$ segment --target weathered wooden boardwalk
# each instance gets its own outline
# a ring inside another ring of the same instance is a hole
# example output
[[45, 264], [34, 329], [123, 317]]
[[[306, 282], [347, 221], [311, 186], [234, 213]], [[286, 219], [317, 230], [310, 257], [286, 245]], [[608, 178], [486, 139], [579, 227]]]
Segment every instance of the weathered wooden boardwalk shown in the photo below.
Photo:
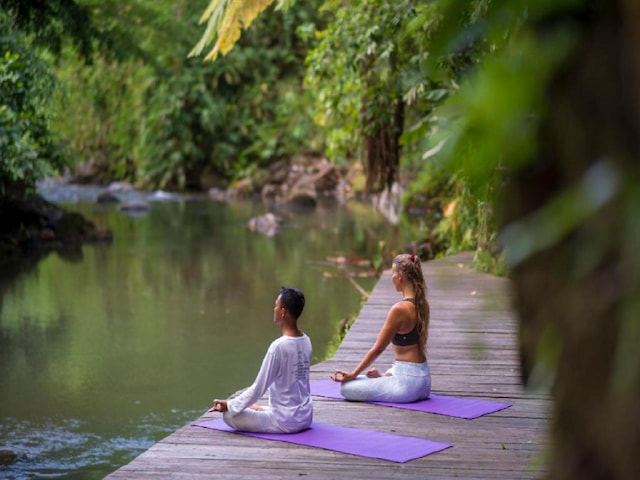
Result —
[[[191, 479], [214, 478], [271, 479], [279, 478], [348, 479], [441, 479], [499, 479], [541, 478], [545, 471], [544, 455], [549, 442], [547, 432], [551, 401], [547, 395], [526, 393], [520, 383], [517, 341], [517, 322], [510, 308], [508, 280], [468, 270], [471, 254], [461, 254], [423, 264], [428, 285], [431, 316], [428, 355], [432, 376], [432, 392], [448, 395], [511, 402], [513, 406], [505, 410], [473, 420], [467, 420], [366, 404], [343, 402], [314, 397], [314, 419], [318, 421], [424, 438], [454, 444], [450, 449], [402, 464], [344, 454], [285, 443], [258, 439], [189, 426], [183, 427], [108, 477], [110, 479]], [[373, 342], [390, 306], [400, 298], [390, 282], [390, 272], [386, 270], [334, 357], [312, 367], [312, 379], [324, 379], [338, 367], [352, 369]], [[392, 353], [390, 347], [375, 365], [386, 368], [392, 361]], [[207, 414], [204, 418], [216, 417], [220, 414]]]

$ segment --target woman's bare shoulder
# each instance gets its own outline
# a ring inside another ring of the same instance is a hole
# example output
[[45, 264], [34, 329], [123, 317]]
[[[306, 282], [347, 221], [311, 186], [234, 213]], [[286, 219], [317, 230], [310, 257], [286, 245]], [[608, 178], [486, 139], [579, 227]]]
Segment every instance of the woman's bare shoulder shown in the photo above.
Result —
[[413, 303], [409, 301], [401, 300], [397, 302], [390, 308], [393, 309], [397, 309], [401, 311], [412, 311], [415, 307], [414, 303]]
[[411, 302], [401, 301], [396, 303], [390, 308], [389, 312], [389, 316], [392, 316], [403, 319], [407, 316], [412, 316], [415, 311], [415, 307]]

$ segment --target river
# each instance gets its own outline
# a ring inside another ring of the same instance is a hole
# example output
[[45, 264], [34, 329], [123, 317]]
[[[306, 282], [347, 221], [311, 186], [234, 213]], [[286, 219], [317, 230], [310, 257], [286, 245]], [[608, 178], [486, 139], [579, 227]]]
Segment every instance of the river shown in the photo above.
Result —
[[[249, 219], [267, 212], [263, 204], [249, 201], [221, 203], [209, 199], [128, 194], [138, 200], [152, 200], [150, 212], [139, 216], [126, 215], [113, 205], [97, 205], [98, 187], [46, 186], [41, 189], [45, 197], [82, 213], [102, 228], [110, 228], [115, 236], [111, 245], [88, 245], [75, 252], [53, 253], [8, 280], [0, 288], [0, 447], [18, 454], [17, 462], [0, 467], [0, 479], [50, 478], [99, 479], [118, 468], [179, 427], [200, 416], [214, 397], [224, 397], [252, 382], [268, 345], [280, 332], [272, 321], [273, 303], [281, 285], [301, 287], [308, 300], [299, 325], [312, 338], [315, 363], [326, 357], [343, 318], [359, 313], [362, 297], [343, 273], [366, 271], [366, 267], [348, 267], [351, 259], [373, 259], [381, 242], [399, 247], [414, 235], [408, 227], [394, 227], [368, 206], [354, 202], [303, 212], [275, 211], [284, 220], [280, 231], [272, 238], [247, 229]], [[366, 291], [372, 289], [376, 278], [359, 277], [355, 279]]]

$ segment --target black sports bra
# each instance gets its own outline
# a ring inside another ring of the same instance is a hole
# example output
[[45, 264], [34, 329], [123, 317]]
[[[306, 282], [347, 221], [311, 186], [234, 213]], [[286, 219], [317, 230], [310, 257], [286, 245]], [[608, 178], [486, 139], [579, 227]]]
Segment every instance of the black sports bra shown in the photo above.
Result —
[[[398, 346], [407, 346], [419, 344], [419, 338], [417, 330], [417, 323], [410, 332], [402, 334], [398, 333], [395, 334], [392, 340], [392, 344]], [[415, 299], [406, 298], [402, 301], [409, 301], [415, 305]]]

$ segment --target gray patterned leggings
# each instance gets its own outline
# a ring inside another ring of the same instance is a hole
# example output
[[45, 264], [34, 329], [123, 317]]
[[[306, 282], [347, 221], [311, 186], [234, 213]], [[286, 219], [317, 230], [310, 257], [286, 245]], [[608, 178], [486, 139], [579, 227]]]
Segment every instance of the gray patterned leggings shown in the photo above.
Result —
[[349, 400], [356, 401], [375, 401], [405, 403], [409, 403], [428, 398], [431, 390], [431, 379], [429, 367], [427, 362], [419, 363], [396, 361], [388, 371], [392, 375], [375, 378], [369, 378], [364, 375], [359, 375], [356, 379], [341, 384], [340, 390], [342, 395]]

